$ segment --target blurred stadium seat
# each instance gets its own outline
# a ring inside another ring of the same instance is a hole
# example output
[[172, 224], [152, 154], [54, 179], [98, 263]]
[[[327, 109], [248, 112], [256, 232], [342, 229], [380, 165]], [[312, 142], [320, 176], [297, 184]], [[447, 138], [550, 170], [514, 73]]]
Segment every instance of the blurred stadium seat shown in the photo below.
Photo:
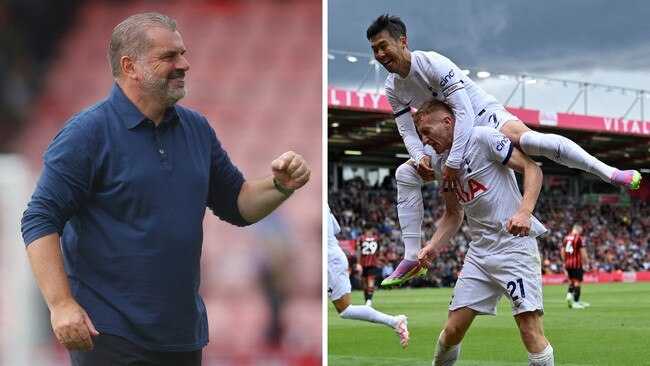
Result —
[[[585, 194], [577, 196], [570, 193], [569, 183], [555, 186], [546, 185], [539, 198], [534, 215], [547, 227], [548, 232], [538, 237], [538, 244], [543, 263], [544, 275], [564, 274], [559, 253], [563, 237], [569, 233], [574, 223], [583, 225], [589, 260], [588, 273], [596, 274], [601, 273], [650, 271], [650, 233], [647, 229], [650, 225], [650, 205], [648, 201], [638, 200], [623, 200], [610, 203], [599, 203], [598, 198], [619, 199], [616, 195]], [[351, 239], [356, 240], [362, 232], [366, 222], [375, 223], [375, 228], [381, 239], [381, 255], [382, 263], [392, 262], [394, 268], [401, 260], [404, 246], [399, 228], [396, 206], [397, 190], [393, 187], [383, 187], [371, 186], [361, 178], [344, 181], [337, 192], [329, 192], [329, 203], [333, 213], [339, 217], [342, 229], [339, 240]], [[456, 235], [443, 247], [427, 276], [410, 281], [408, 286], [421, 287], [453, 286], [462, 267], [463, 259], [471, 239], [466, 221]], [[426, 242], [433, 236], [444, 211], [444, 204], [437, 184], [430, 184], [423, 187], [424, 219], [421, 238]], [[350, 262], [356, 262], [353, 255]]]

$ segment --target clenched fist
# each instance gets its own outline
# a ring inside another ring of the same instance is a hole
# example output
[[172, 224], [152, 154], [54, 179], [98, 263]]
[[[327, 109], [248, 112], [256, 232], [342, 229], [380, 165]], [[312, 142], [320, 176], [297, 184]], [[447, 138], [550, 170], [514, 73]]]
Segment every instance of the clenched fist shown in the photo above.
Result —
[[302, 156], [292, 151], [289, 151], [284, 153], [279, 157], [273, 161], [271, 166], [274, 177], [280, 185], [287, 189], [287, 190], [294, 191], [304, 186], [309, 180], [311, 171]]

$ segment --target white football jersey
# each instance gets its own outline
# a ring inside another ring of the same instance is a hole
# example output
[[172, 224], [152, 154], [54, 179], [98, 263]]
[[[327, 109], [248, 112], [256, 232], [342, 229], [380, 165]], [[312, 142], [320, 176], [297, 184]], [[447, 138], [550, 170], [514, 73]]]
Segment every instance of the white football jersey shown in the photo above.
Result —
[[332, 213], [330, 208], [328, 204], [328, 250], [341, 250], [339, 245], [338, 240], [335, 235], [341, 232], [341, 228], [336, 219]]
[[348, 272], [349, 263], [345, 254], [339, 245], [335, 235], [341, 231], [341, 229], [328, 204], [328, 251], [327, 255], [328, 259], [328, 296], [330, 300], [335, 301], [339, 299], [346, 294], [351, 292], [351, 284]]
[[424, 155], [422, 143], [418, 135], [410, 112], [412, 107], [417, 109], [425, 102], [434, 97], [438, 100], [445, 101], [449, 104], [456, 118], [455, 137], [448, 161], [446, 163], [449, 167], [456, 168], [460, 166], [462, 153], [473, 126], [475, 117], [483, 110], [495, 105], [501, 106], [497, 100], [478, 86], [468, 77], [449, 59], [435, 52], [412, 51], [411, 56], [411, 67], [409, 73], [404, 79], [397, 74], [390, 73], [386, 80], [385, 87], [386, 96], [394, 112], [399, 132], [403, 139], [410, 156], [418, 163]]
[[[468, 253], [483, 256], [500, 252], [505, 249], [523, 242], [526, 238], [514, 236], [508, 233], [505, 228], [508, 221], [518, 210], [523, 200], [513, 170], [505, 165], [510, 158], [514, 145], [506, 136], [490, 127], [484, 126], [473, 127], [462, 155], [462, 162], [460, 173], [461, 190], [457, 195], [457, 199], [464, 209], [469, 224], [472, 240]], [[442, 183], [442, 170], [449, 151], [439, 155], [431, 149], [427, 149], [427, 153], [432, 155], [432, 165], [438, 181]], [[530, 237], [537, 237], [546, 231], [545, 227], [532, 215]]]

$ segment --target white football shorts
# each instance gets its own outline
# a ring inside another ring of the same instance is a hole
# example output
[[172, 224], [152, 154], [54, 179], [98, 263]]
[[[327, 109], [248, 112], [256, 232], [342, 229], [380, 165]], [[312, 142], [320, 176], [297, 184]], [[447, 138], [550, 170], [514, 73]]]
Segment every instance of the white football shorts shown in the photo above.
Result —
[[351, 292], [351, 285], [349, 277], [348, 266], [349, 266], [347, 258], [345, 254], [341, 248], [333, 248], [335, 249], [328, 248], [328, 296], [331, 301], [338, 300], [346, 294]]
[[490, 106], [485, 109], [485, 112], [480, 115], [475, 117], [474, 126], [487, 126], [495, 128], [498, 132], [502, 128], [505, 123], [511, 120], [521, 120], [506, 110], [506, 109], [499, 105]]
[[543, 314], [541, 263], [535, 238], [527, 237], [519, 244], [507, 251], [483, 257], [472, 255], [469, 251], [465, 258], [464, 264], [454, 290], [449, 310], [455, 310], [463, 307], [467, 307], [482, 314], [497, 315], [497, 304], [504, 295], [510, 300], [513, 315], [530, 311], [538, 311]]

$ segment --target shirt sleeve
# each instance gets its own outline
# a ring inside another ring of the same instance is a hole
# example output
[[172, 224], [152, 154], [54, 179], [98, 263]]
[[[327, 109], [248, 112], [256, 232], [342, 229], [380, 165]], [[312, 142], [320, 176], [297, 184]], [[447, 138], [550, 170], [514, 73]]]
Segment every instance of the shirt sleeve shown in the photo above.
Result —
[[333, 229], [332, 230], [333, 234], [335, 235], [341, 232], [341, 229], [339, 224], [335, 217], [330, 212], [330, 222], [332, 226]]
[[423, 144], [416, 130], [411, 113], [411, 106], [403, 103], [398, 100], [395, 95], [393, 89], [387, 86], [386, 89], [386, 93], [387, 99], [393, 110], [399, 132], [404, 142], [406, 148], [411, 158], [414, 160], [417, 165], [424, 156]]
[[462, 161], [462, 155], [470, 135], [474, 122], [474, 114], [470, 99], [464, 86], [462, 79], [462, 71], [452, 62], [446, 59], [443, 59], [431, 64], [428, 71], [430, 80], [435, 85], [441, 85], [443, 95], [454, 114], [455, 118], [454, 139], [450, 153], [446, 161], [445, 165], [451, 168], [459, 169]]
[[490, 127], [476, 127], [481, 130], [477, 135], [477, 139], [482, 142], [484, 150], [486, 152], [489, 159], [500, 163], [506, 165], [510, 158], [515, 145], [511, 141], [511, 140], [500, 132]]
[[227, 153], [217, 138], [214, 130], [210, 126], [211, 142], [211, 163], [208, 202], [208, 206], [216, 216], [225, 221], [234, 225], [241, 226], [246, 226], [251, 224], [242, 217], [238, 207], [237, 202], [242, 186], [245, 180], [242, 173], [238, 169], [231, 161]]
[[341, 229], [339, 224], [334, 215], [332, 214], [331, 209], [328, 204], [328, 232], [329, 236], [335, 238], [335, 235], [341, 232]]
[[34, 192], [21, 221], [21, 228], [24, 241], [26, 245], [44, 236], [54, 233], [61, 235], [66, 223], [91, 194], [93, 178], [93, 170], [92, 143], [87, 135], [77, 123], [67, 123], [57, 135], [44, 154], [44, 166]]

